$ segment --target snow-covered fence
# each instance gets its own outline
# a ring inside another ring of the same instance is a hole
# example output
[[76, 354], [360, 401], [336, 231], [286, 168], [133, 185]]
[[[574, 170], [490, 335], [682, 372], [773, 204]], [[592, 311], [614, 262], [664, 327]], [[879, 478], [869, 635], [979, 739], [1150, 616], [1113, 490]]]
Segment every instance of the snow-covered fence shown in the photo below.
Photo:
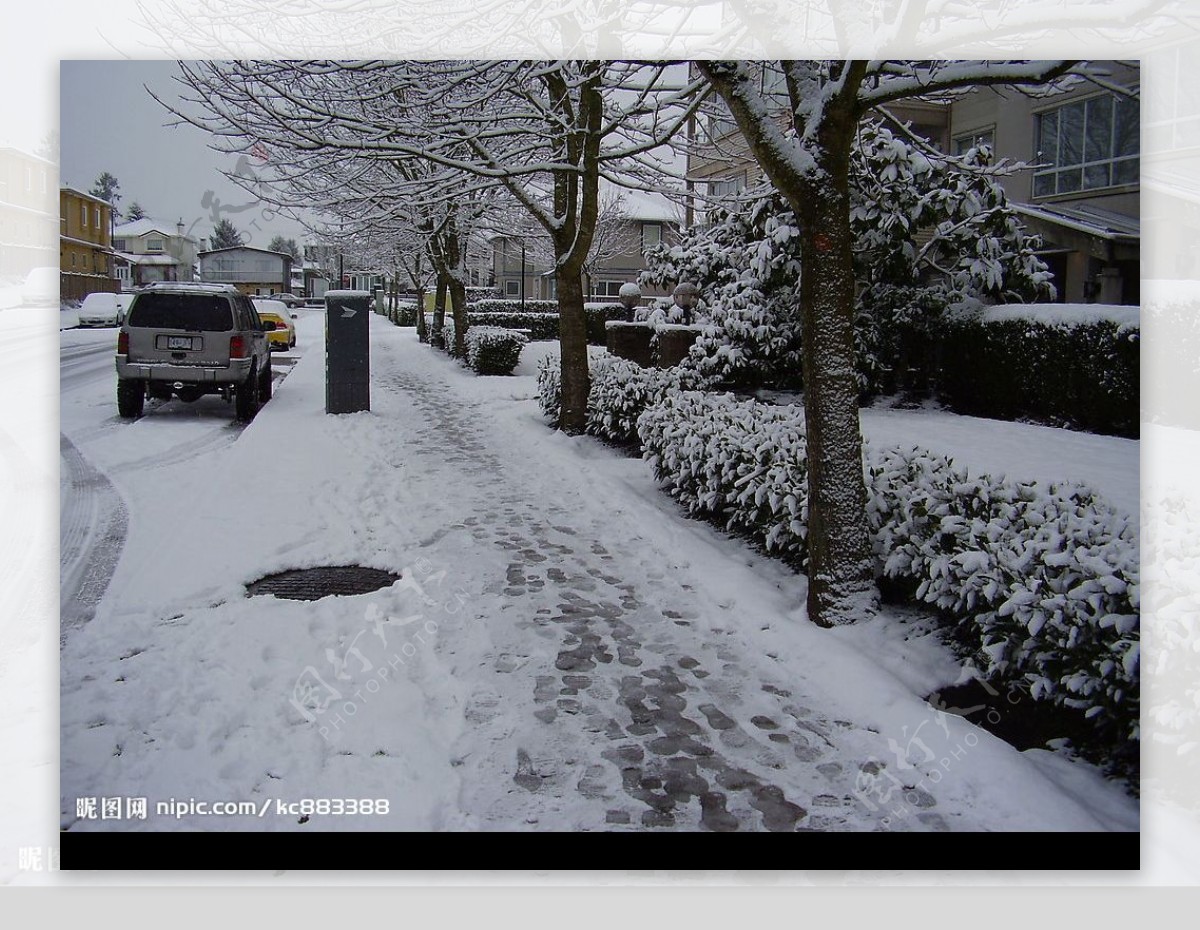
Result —
[[973, 314], [952, 315], [941, 331], [939, 390], [942, 400], [957, 412], [1003, 419], [1029, 419], [1103, 433], [1137, 437], [1139, 424], [1140, 330], [1138, 307], [1045, 304], [996, 306]]
[[525, 335], [515, 331], [491, 327], [473, 325], [467, 330], [466, 341], [466, 364], [480, 375], [511, 375], [519, 360], [522, 349], [528, 340]]
[[[1038, 485], [969, 474], [950, 460], [918, 449], [867, 450], [866, 464], [873, 546], [881, 576], [907, 580], [916, 600], [938, 607], [990, 679], [1027, 686], [1033, 698], [1082, 711], [1094, 726], [1093, 739], [1077, 748], [1118, 772], [1136, 771], [1138, 739], [1139, 611], [1138, 538], [1133, 522], [1080, 484]], [[638, 428], [645, 455], [665, 489], [690, 512], [748, 538], [801, 569], [806, 562], [807, 482], [803, 415], [799, 408], [777, 407], [721, 395], [671, 391], [639, 417]]]

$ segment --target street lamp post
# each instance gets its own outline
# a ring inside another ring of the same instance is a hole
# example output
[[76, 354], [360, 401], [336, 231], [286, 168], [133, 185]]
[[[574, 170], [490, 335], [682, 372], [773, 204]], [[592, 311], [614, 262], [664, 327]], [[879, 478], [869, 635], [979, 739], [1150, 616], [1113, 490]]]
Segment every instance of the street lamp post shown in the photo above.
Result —
[[525, 311], [526, 269], [526, 246], [525, 239], [521, 238], [521, 281], [520, 286], [521, 300], [520, 309], [522, 313]]

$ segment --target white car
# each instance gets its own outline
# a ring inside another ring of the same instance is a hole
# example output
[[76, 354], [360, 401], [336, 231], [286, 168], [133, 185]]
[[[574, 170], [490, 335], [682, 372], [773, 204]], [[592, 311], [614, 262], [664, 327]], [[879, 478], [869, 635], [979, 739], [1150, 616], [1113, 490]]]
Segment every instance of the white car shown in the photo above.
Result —
[[22, 301], [27, 306], [57, 306], [59, 302], [59, 269], [55, 267], [39, 267], [31, 270], [28, 274], [21, 288]]
[[120, 324], [124, 312], [121, 307], [117, 293], [97, 292], [86, 296], [78, 312], [78, 325], [82, 327], [103, 326], [116, 326]]

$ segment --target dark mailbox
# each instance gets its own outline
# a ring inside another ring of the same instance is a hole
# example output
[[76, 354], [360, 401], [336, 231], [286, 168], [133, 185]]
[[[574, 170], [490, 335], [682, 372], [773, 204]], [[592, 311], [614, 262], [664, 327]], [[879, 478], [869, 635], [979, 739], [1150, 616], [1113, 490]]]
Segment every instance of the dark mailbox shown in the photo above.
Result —
[[338, 290], [325, 293], [326, 313], [326, 413], [331, 414], [351, 413], [370, 409], [369, 362], [369, 318], [371, 314], [371, 295], [364, 291]]

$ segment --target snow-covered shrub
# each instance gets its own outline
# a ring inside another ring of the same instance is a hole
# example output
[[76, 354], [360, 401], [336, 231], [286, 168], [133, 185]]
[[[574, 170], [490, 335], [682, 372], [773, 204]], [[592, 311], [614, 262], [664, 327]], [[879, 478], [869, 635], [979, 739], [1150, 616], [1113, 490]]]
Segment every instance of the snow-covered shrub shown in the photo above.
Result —
[[456, 337], [456, 328], [453, 318], [450, 314], [446, 314], [440, 336], [440, 347], [453, 357], [455, 355]]
[[[910, 580], [918, 600], [934, 606], [956, 626], [956, 636], [993, 681], [1025, 685], [1033, 698], [1082, 711], [1093, 724], [1093, 739], [1077, 748], [1127, 774], [1136, 768], [1138, 737], [1139, 618], [1138, 539], [1131, 522], [1082, 485], [1039, 486], [981, 475], [972, 477], [948, 459], [920, 450], [868, 450], [865, 462], [873, 543], [880, 576]], [[641, 415], [637, 425], [645, 453], [659, 481], [688, 511], [752, 539], [801, 568], [805, 563], [807, 490], [803, 411], [697, 392], [671, 392]]]
[[687, 367], [659, 368], [644, 368], [629, 360], [605, 354], [592, 365], [587, 414], [587, 433], [618, 443], [634, 443], [638, 441], [637, 420], [646, 407], [663, 399], [668, 393], [702, 388], [710, 381], [695, 369]]
[[486, 297], [473, 301], [469, 301], [469, 310], [473, 313], [552, 313], [557, 314], [559, 310], [558, 300], [542, 300], [492, 297]]
[[1045, 304], [1041, 305], [1009, 305], [958, 312], [941, 327], [941, 365], [938, 374], [940, 399], [957, 412], [1002, 419], [1027, 419], [1102, 433], [1136, 437], [1139, 429], [1140, 328], [1136, 308]]
[[731, 532], [749, 537], [800, 568], [805, 564], [807, 470], [803, 415], [798, 407], [766, 405], [752, 400], [736, 400], [732, 395], [679, 392], [667, 394], [661, 403], [648, 407], [636, 424], [646, 457], [662, 485], [693, 515], [705, 516]]
[[519, 361], [522, 349], [528, 341], [523, 334], [509, 330], [491, 327], [473, 325], [467, 330], [466, 341], [466, 364], [481, 375], [511, 375]]
[[399, 326], [416, 326], [417, 305], [415, 300], [403, 299], [398, 299], [392, 317], [394, 323]]
[[465, 289], [467, 306], [473, 310], [473, 305], [483, 300], [502, 299], [503, 296], [499, 287], [491, 286], [467, 286]]
[[883, 574], [920, 579], [916, 597], [969, 623], [989, 675], [1004, 679], [1023, 678], [1035, 699], [1046, 698], [1087, 712], [1100, 728], [1117, 729], [1123, 739], [1137, 739], [1136, 703], [1140, 599], [1137, 531], [1129, 516], [1116, 511], [1084, 485], [1063, 483], [1044, 488], [1035, 484], [971, 475], [948, 460], [922, 451], [893, 449], [869, 456], [872, 525]]
[[542, 358], [538, 365], [537, 382], [539, 407], [546, 418], [555, 424], [559, 420], [561, 403], [561, 365], [559, 358], [547, 356]]
[[[590, 361], [589, 372], [590, 381], [587, 409], [587, 433], [613, 442], [625, 444], [638, 442], [637, 419], [646, 407], [663, 399], [668, 393], [703, 388], [711, 380], [695, 369], [684, 366], [668, 369], [644, 368], [628, 360], [606, 353]], [[547, 357], [538, 364], [538, 402], [543, 413], [550, 421], [557, 421], [560, 412], [561, 394], [561, 373], [559, 359]]]
[[[968, 295], [996, 301], [1031, 299], [1050, 290], [1048, 270], [1035, 253], [1039, 240], [1025, 234], [997, 178], [1008, 168], [990, 165], [987, 149], [974, 149], [962, 158], [932, 158], [881, 126], [865, 126], [858, 132], [852, 163], [851, 227], [854, 238], [854, 271], [860, 293], [873, 298], [856, 313], [859, 389], [865, 394], [880, 390], [881, 375], [897, 365], [888, 355], [888, 329], [900, 326], [914, 306], [931, 308]], [[683, 231], [677, 244], [662, 243], [648, 251], [641, 283], [664, 287], [687, 280], [700, 286], [710, 326], [692, 351], [696, 359], [731, 383], [748, 386], [770, 383], [778, 387], [798, 387], [801, 372], [800, 225], [787, 203], [768, 185], [746, 192], [735, 208], [713, 210], [708, 224]], [[891, 300], [879, 291], [892, 287]]]

